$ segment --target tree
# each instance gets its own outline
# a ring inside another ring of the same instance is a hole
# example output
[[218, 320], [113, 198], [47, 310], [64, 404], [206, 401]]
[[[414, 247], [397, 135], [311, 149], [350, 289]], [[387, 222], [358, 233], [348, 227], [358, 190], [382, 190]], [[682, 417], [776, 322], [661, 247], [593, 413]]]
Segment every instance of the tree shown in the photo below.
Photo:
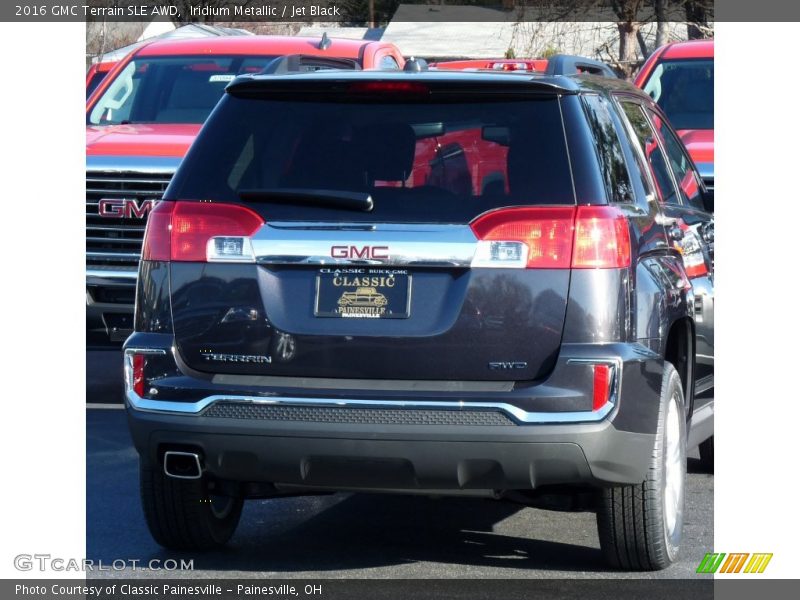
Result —
[[104, 54], [135, 42], [144, 31], [147, 23], [135, 22], [119, 22], [115, 21], [107, 22], [105, 19], [86, 22], [86, 50], [87, 68], [94, 60], [102, 60]]
[[636, 50], [638, 34], [642, 24], [638, 19], [638, 14], [644, 0], [611, 0], [611, 6], [618, 19], [617, 26], [619, 38], [618, 67], [626, 78], [630, 78], [638, 62]]
[[713, 18], [713, 3], [708, 0], [684, 0], [685, 12], [687, 24], [687, 35], [688, 39], [702, 39], [708, 37], [709, 28], [708, 23], [710, 14]]
[[391, 19], [400, 3], [400, 0], [345, 0], [339, 5], [341, 8], [341, 22], [350, 25], [356, 25], [374, 27], [387, 24]]
[[[657, 23], [656, 36], [654, 44], [654, 48], [658, 48], [666, 43], [667, 27], [667, 12], [669, 0], [656, 0], [655, 7], [655, 14]], [[649, 55], [649, 53], [645, 52], [645, 57]]]

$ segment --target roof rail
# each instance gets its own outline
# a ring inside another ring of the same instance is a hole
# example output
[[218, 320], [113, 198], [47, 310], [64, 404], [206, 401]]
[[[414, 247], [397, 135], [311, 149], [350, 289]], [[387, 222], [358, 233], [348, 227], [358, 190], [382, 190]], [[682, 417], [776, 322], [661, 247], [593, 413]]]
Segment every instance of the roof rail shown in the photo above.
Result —
[[548, 58], [546, 73], [550, 75], [570, 75], [583, 73], [613, 78], [618, 78], [617, 74], [612, 70], [610, 66], [600, 61], [580, 56], [561, 54], [557, 54]]
[[314, 56], [296, 54], [292, 55], [286, 55], [277, 57], [267, 64], [260, 74], [268, 74], [277, 75], [313, 71], [311, 70], [330, 69], [361, 70], [361, 67], [357, 61], [352, 59]]
[[421, 58], [418, 58], [411, 56], [405, 63], [403, 70], [405, 72], [419, 72], [428, 70], [428, 64], [426, 60]]

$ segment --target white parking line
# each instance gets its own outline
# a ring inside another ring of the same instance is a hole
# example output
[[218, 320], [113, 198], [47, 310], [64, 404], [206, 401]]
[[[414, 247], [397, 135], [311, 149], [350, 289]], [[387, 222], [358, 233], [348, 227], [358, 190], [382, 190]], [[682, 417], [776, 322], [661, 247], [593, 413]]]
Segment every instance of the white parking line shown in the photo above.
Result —
[[86, 403], [86, 410], [93, 409], [107, 409], [111, 410], [116, 409], [124, 409], [124, 405], [120, 403], [110, 404], [112, 403]]

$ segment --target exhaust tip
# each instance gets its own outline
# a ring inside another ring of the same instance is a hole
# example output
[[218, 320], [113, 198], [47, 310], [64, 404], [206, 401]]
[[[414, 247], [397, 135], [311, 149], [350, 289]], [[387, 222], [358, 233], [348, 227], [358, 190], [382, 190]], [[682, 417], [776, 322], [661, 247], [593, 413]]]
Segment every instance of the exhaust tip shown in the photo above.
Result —
[[167, 451], [164, 455], [164, 471], [167, 476], [180, 479], [199, 479], [202, 475], [202, 471], [200, 463], [200, 458], [197, 453], [177, 451]]

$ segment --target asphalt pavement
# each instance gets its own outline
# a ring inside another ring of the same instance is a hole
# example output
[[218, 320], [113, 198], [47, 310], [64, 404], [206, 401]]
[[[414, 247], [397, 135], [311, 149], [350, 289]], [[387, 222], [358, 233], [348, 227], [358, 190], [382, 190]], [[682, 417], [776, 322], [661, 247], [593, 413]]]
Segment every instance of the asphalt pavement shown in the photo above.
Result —
[[123, 355], [121, 350], [86, 350], [86, 395], [87, 403], [98, 404], [116, 403], [121, 404], [124, 392], [123, 375]]
[[575, 578], [690, 578], [706, 552], [713, 550], [714, 475], [703, 473], [696, 458], [689, 459], [683, 546], [680, 561], [662, 572], [629, 574], [608, 569], [601, 560], [594, 514], [551, 512], [490, 500], [354, 494], [247, 501], [237, 532], [225, 549], [205, 554], [186, 554], [162, 550], [149, 536], [138, 498], [138, 459], [127, 429], [124, 410], [117, 408], [96, 408], [120, 399], [121, 353], [87, 352], [87, 558], [108, 565], [115, 560], [194, 559], [194, 571], [132, 572], [128, 570], [103, 572], [102, 577], [159, 576], [169, 577], [284, 578]]

